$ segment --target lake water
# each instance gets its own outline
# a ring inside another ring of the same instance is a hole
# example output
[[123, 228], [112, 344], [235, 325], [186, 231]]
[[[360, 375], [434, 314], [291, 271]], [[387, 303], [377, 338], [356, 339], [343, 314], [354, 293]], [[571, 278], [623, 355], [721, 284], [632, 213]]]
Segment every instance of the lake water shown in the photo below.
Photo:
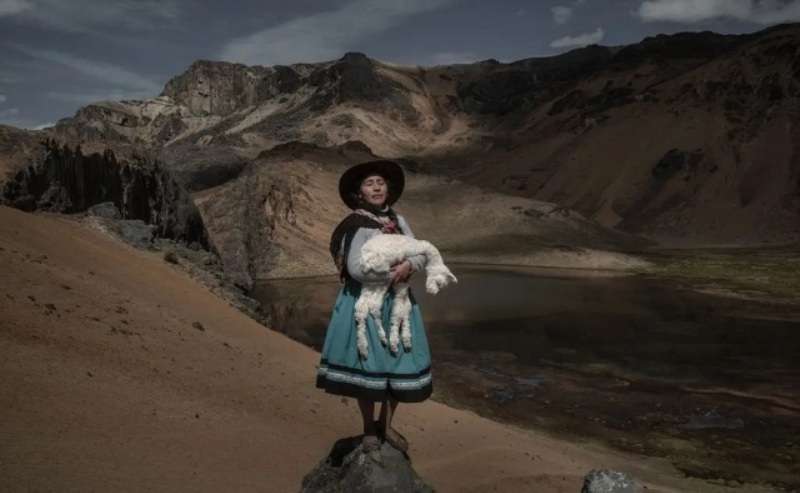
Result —
[[[740, 482], [762, 482], [787, 491], [800, 487], [800, 308], [766, 304], [700, 294], [675, 283], [641, 277], [529, 268], [508, 268], [451, 264], [460, 282], [433, 296], [426, 293], [418, 273], [411, 286], [422, 310], [433, 356], [434, 398], [500, 420], [579, 440], [594, 440], [647, 455], [667, 457], [685, 474], [736, 485]], [[261, 282], [254, 291], [276, 328], [299, 341], [321, 350], [330, 311], [340, 286], [334, 277]]]

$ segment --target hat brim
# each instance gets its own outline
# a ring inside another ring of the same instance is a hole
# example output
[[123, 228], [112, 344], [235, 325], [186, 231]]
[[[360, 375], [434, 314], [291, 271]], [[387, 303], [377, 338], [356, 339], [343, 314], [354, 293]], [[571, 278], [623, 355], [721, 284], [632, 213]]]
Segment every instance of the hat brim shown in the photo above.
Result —
[[360, 207], [357, 198], [357, 193], [363, 180], [367, 177], [373, 175], [378, 175], [383, 177], [388, 183], [388, 192], [387, 203], [390, 207], [401, 197], [405, 183], [405, 178], [403, 170], [400, 165], [393, 161], [385, 160], [378, 160], [361, 163], [350, 168], [344, 172], [339, 181], [339, 192], [342, 200], [351, 210]]

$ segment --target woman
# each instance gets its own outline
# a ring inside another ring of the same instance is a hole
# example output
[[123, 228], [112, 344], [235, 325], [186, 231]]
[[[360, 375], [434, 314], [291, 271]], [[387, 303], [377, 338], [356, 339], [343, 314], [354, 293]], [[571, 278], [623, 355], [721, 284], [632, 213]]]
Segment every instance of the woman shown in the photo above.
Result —
[[[351, 167], [341, 177], [339, 183], [340, 196], [346, 205], [354, 211], [339, 224], [332, 234], [330, 250], [339, 271], [343, 284], [335, 303], [322, 351], [316, 386], [330, 393], [357, 398], [363, 421], [364, 436], [361, 442], [367, 451], [379, 449], [380, 437], [404, 452], [409, 445], [404, 437], [390, 426], [399, 402], [419, 402], [428, 398], [432, 391], [429, 348], [419, 307], [410, 291], [412, 348], [394, 353], [381, 343], [372, 319], [367, 320], [369, 351], [367, 359], [358, 354], [354, 307], [363, 282], [383, 282], [392, 283], [407, 282], [413, 272], [423, 268], [425, 259], [422, 255], [412, 256], [393, 266], [388, 275], [366, 274], [360, 270], [360, 249], [367, 240], [377, 234], [403, 234], [414, 237], [404, 218], [396, 213], [391, 207], [399, 198], [404, 188], [404, 174], [399, 165], [391, 161], [372, 161]], [[395, 291], [390, 288], [385, 296], [382, 311], [384, 326], [388, 326]], [[378, 421], [374, 421], [375, 403], [382, 402]]]

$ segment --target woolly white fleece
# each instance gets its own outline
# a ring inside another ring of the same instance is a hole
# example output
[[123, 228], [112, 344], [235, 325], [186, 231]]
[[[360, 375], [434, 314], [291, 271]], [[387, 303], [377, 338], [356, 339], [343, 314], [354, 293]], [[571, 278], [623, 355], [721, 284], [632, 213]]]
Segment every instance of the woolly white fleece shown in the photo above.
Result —
[[[388, 273], [393, 265], [410, 256], [421, 254], [425, 255], [426, 289], [429, 293], [436, 294], [440, 289], [457, 280], [444, 263], [440, 253], [436, 247], [428, 241], [418, 240], [408, 236], [392, 234], [378, 234], [371, 238], [362, 246], [360, 259], [362, 272]], [[368, 343], [366, 335], [366, 321], [368, 316], [372, 317], [383, 345], [387, 344], [386, 334], [381, 322], [381, 307], [390, 282], [363, 283], [360, 295], [355, 304], [355, 315], [357, 327], [357, 347], [362, 358], [368, 358]], [[388, 340], [390, 350], [395, 354], [398, 350], [401, 337], [404, 349], [411, 350], [410, 312], [411, 308], [407, 283], [397, 283], [394, 288], [395, 294], [391, 317], [390, 334]]]

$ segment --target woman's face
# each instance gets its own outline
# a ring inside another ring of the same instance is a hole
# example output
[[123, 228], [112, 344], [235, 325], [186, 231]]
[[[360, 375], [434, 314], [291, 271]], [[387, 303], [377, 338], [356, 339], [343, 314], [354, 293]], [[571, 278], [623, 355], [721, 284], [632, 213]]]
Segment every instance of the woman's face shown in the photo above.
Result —
[[388, 187], [384, 178], [379, 175], [370, 175], [361, 182], [359, 193], [360, 197], [366, 202], [375, 206], [382, 207], [388, 198]]

